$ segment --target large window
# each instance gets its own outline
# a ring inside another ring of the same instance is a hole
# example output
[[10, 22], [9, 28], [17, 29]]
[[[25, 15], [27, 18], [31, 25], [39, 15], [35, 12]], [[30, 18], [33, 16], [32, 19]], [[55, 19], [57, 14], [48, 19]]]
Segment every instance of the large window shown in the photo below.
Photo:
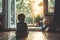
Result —
[[[9, 13], [10, 17], [10, 23], [11, 27], [10, 28], [12, 28], [12, 27], [13, 26], [11, 25], [15, 25], [13, 27], [16, 27], [16, 26], [15, 23], [16, 24], [16, 22], [18, 22], [17, 16], [21, 13], [24, 13], [26, 17], [25, 20], [25, 22], [29, 25], [33, 24], [31, 25], [35, 26], [44, 24], [42, 22], [44, 14], [43, 10], [44, 8], [44, 2], [43, 4], [44, 0], [11, 0], [11, 5], [10, 3], [11, 7], [10, 9], [11, 13]], [[54, 6], [55, 0], [48, 0], [48, 13], [53, 13], [54, 11]]]
[[48, 0], [48, 12], [50, 13], [54, 13], [54, 10], [55, 0]]
[[[26, 17], [25, 22], [28, 24], [34, 24], [38, 22], [40, 22], [41, 18], [41, 17], [45, 16], [43, 14], [43, 0], [15, 0], [17, 1], [16, 4], [16, 11], [17, 15], [21, 13], [24, 13]], [[17, 21], [18, 21], [18, 20], [17, 19]]]
[[0, 0], [0, 14], [2, 11], [2, 0]]

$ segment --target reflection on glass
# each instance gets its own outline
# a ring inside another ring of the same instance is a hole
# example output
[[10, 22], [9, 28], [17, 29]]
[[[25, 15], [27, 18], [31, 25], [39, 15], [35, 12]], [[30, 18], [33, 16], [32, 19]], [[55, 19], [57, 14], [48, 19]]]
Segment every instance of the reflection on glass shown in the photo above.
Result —
[[15, 24], [15, 12], [14, 9], [15, 11], [14, 4], [14, 0], [11, 0], [11, 23], [12, 25]]
[[0, 0], [0, 14], [2, 11], [2, 0]]
[[53, 13], [54, 12], [54, 8], [55, 0], [48, 0], [48, 11], [49, 13]]

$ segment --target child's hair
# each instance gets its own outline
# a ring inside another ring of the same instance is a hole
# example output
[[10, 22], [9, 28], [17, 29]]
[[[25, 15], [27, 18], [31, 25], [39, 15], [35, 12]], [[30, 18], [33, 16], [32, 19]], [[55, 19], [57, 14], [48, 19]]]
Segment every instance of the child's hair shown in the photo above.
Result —
[[24, 21], [25, 19], [25, 15], [21, 13], [21, 14], [18, 15], [18, 20], [20, 21]]

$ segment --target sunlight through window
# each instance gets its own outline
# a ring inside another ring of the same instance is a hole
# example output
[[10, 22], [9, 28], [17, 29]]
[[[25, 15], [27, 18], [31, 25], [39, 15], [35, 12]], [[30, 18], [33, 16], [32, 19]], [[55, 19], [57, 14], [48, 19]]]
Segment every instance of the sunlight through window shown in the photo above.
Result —
[[[26, 16], [26, 20], [24, 21], [28, 24], [33, 24], [34, 26], [36, 22], [36, 18], [39, 16], [38, 20], [39, 18], [44, 16], [43, 11], [43, 7], [44, 3], [43, 5], [43, 0], [21, 0], [17, 2], [16, 3], [16, 11], [17, 15], [21, 13], [21, 12], [25, 14]], [[17, 19], [17, 21], [18, 21], [18, 20]]]
[[33, 2], [33, 7], [32, 7], [34, 12], [34, 16], [41, 15], [39, 16], [43, 16], [43, 0], [35, 0], [34, 4]]

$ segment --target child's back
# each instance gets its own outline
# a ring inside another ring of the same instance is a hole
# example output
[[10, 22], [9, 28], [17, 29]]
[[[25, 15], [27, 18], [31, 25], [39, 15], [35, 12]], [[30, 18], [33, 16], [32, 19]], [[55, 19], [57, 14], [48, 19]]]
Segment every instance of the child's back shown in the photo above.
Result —
[[25, 15], [21, 14], [20, 15], [18, 18], [20, 18], [18, 23], [17, 24], [16, 36], [18, 38], [27, 37], [28, 35], [28, 28], [26, 23], [24, 23], [24, 20], [20, 20], [24, 18], [22, 17], [21, 19], [21, 15], [23, 15], [23, 16]]

